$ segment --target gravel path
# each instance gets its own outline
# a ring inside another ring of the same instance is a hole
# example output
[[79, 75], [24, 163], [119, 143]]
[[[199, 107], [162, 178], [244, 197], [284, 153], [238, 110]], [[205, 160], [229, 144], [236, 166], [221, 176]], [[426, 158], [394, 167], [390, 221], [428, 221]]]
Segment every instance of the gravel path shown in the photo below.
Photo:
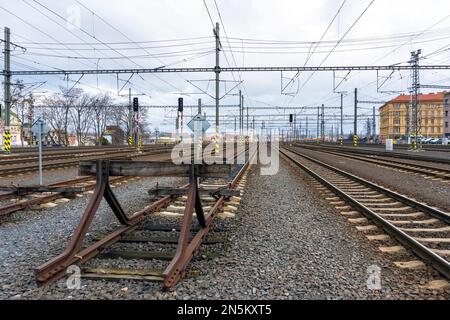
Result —
[[425, 178], [419, 175], [408, 172], [402, 172], [388, 168], [381, 167], [374, 164], [366, 163], [360, 161], [320, 152], [302, 148], [298, 150], [307, 155], [323, 162], [334, 166], [391, 189], [405, 195], [425, 202], [430, 205], [435, 206], [449, 213], [450, 210], [449, 183]]

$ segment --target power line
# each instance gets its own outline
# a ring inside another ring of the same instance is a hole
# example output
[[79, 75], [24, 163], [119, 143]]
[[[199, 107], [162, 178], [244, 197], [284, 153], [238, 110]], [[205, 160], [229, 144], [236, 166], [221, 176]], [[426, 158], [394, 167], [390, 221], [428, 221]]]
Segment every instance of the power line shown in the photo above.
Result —
[[162, 57], [170, 57], [189, 56], [208, 53], [215, 52], [209, 48], [203, 48], [196, 50], [191, 50], [172, 52], [166, 52], [158, 54], [147, 55], [142, 55], [130, 56], [132, 55], [124, 56], [118, 56], [96, 57], [74, 56], [65, 55], [55, 54], [57, 55], [29, 51], [26, 53], [27, 55], [57, 58], [79, 60], [111, 60], [136, 59]]
[[[135, 42], [129, 37], [121, 31], [116, 27], [107, 21], [92, 10], [90, 9], [78, 0], [75, 1], [78, 3], [84, 8], [92, 13], [92, 14], [96, 16], [103, 22], [114, 30], [119, 33], [123, 36], [128, 40], [132, 42], [146, 52], [147, 54], [152, 55], [154, 55], [147, 50], [147, 49], [143, 48], [137, 43]], [[170, 86], [180, 91], [183, 91], [165, 80], [159, 77], [157, 78], [159, 79]], [[166, 63], [159, 58], [155, 56], [155, 59], [162, 63], [165, 67]], [[180, 78], [186, 81], [186, 79], [185, 79], [179, 75], [178, 75]], [[191, 96], [188, 93], [187, 96]]]
[[[27, 25], [38, 31], [51, 39], [60, 43], [63, 45], [66, 45], [61, 42], [49, 34], [45, 32], [39, 28], [31, 24], [27, 21], [23, 19], [15, 14], [8, 10], [3, 7], [0, 7], [2, 9], [15, 17]], [[22, 36], [18, 36], [26, 40], [31, 42], [32, 43], [36, 43]], [[75, 50], [68, 48], [69, 50], [81, 55], [80, 53]], [[38, 13], [39, 12], [48, 18], [48, 16], [47, 16], [38, 10]], [[88, 64], [82, 63], [80, 64], [84, 65], [89, 66]], [[51, 21], [55, 22], [54, 20], [50, 19]], [[37, 9], [32, 6], [35, 10], [37, 10]]]
[[203, 2], [205, 6], [206, 10], [212, 25], [212, 26], [214, 30], [215, 26], [212, 18], [208, 7], [205, 0], [203, 0]]
[[[322, 61], [319, 66], [319, 67], [323, 65], [323, 64], [329, 57], [334, 51], [341, 42], [353, 28], [364, 15], [367, 11], [372, 5], [375, 1], [376, 0], [372, 0], [369, 4], [364, 10], [358, 17], [345, 33], [339, 40], [336, 44], [330, 51], [327, 55]], [[300, 89], [304, 88], [311, 78], [314, 76], [315, 72], [313, 72], [305, 82]]]
[[[81, 32], [85, 34], [106, 46], [111, 49], [115, 52], [124, 57], [127, 57], [121, 53], [107, 44], [105, 43], [97, 37], [96, 37], [88, 32], [82, 28], [78, 28]], [[72, 23], [53, 10], [49, 8], [49, 7], [42, 4], [38, 1], [37, 0], [33, 0], [34, 2], [45, 9], [58, 17], [64, 21], [65, 21], [76, 27], [78, 27]], [[154, 77], [156, 77], [163, 82], [172, 87], [178, 90], [178, 88], [174, 86], [165, 80], [157, 76]], [[129, 61], [139, 67], [142, 68], [142, 66], [132, 60], [132, 59], [128, 58]], [[148, 83], [148, 80], [141, 78], [143, 81], [147, 81]], [[150, 83], [154, 86], [156, 86], [154, 84]]]
[[[341, 11], [347, 0], [344, 0], [339, 8], [336, 13], [319, 40], [310, 54], [308, 52], [308, 56], [304, 64], [305, 67], [309, 61], [316, 51], [318, 47], [322, 41], [332, 25], [337, 17]], [[300, 73], [297, 73], [292, 79], [285, 87], [285, 88], [296, 79], [299, 77]]]

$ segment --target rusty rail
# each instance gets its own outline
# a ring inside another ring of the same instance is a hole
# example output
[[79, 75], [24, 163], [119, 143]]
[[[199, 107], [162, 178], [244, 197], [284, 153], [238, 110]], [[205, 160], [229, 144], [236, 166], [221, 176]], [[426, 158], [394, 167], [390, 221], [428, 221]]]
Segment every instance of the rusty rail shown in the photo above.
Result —
[[[96, 188], [83, 215], [79, 224], [64, 252], [35, 270], [37, 284], [41, 286], [56, 281], [64, 276], [66, 268], [74, 264], [82, 264], [121, 239], [127, 233], [136, 229], [147, 215], [167, 206], [172, 201], [172, 196], [166, 196], [129, 217], [120, 206], [109, 185], [109, 161], [98, 161], [96, 171]], [[224, 202], [225, 197], [221, 196], [206, 216], [204, 215], [199, 196], [197, 173], [193, 164], [190, 174], [190, 183], [182, 188], [189, 188], [189, 193], [183, 218], [180, 236], [175, 256], [164, 272], [163, 288], [168, 288], [177, 283], [193, 256], [212, 226], [212, 221]], [[84, 249], [81, 248], [88, 229], [103, 198], [105, 199], [118, 219], [124, 226], [92, 245]], [[201, 228], [189, 243], [191, 224], [195, 210]], [[230, 184], [230, 188], [234, 188], [242, 175], [248, 167], [252, 159], [256, 156], [256, 152], [254, 152]]]
[[[184, 213], [178, 245], [175, 256], [166, 269], [163, 274], [164, 279], [162, 283], [163, 289], [167, 289], [175, 285], [183, 275], [187, 266], [193, 257], [195, 252], [199, 247], [206, 236], [211, 229], [213, 220], [225, 201], [225, 197], [221, 196], [205, 217], [201, 208], [199, 193], [195, 173], [191, 177], [190, 189]], [[230, 189], [235, 187], [243, 174], [246, 171], [256, 154], [256, 152], [249, 156], [249, 160], [244, 165], [229, 185]], [[189, 243], [190, 232], [194, 211], [196, 212], [201, 228]]]

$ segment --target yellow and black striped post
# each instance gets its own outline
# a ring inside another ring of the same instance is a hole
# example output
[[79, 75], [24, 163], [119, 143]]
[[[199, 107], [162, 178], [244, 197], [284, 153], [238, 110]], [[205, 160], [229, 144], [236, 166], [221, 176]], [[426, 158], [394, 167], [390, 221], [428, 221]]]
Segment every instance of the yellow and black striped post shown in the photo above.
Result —
[[133, 144], [133, 140], [132, 136], [129, 136], [128, 140], [128, 144], [131, 146]]
[[215, 147], [215, 155], [218, 155], [220, 152], [220, 133], [219, 126], [216, 126], [216, 130]]
[[10, 131], [9, 129], [5, 129], [4, 134], [4, 148], [6, 153], [11, 153], [11, 138]]
[[357, 147], [358, 145], [358, 135], [354, 135], [354, 147]]

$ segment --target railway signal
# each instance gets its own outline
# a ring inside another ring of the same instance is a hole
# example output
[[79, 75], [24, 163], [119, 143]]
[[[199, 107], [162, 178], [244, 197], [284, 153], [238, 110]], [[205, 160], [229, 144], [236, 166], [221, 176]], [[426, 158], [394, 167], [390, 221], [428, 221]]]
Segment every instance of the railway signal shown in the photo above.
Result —
[[139, 110], [139, 100], [137, 97], [133, 99], [133, 108], [134, 112], [138, 112]]
[[178, 101], [178, 112], [183, 112], [183, 107], [184, 101], [183, 103], [183, 98], [179, 98]]

